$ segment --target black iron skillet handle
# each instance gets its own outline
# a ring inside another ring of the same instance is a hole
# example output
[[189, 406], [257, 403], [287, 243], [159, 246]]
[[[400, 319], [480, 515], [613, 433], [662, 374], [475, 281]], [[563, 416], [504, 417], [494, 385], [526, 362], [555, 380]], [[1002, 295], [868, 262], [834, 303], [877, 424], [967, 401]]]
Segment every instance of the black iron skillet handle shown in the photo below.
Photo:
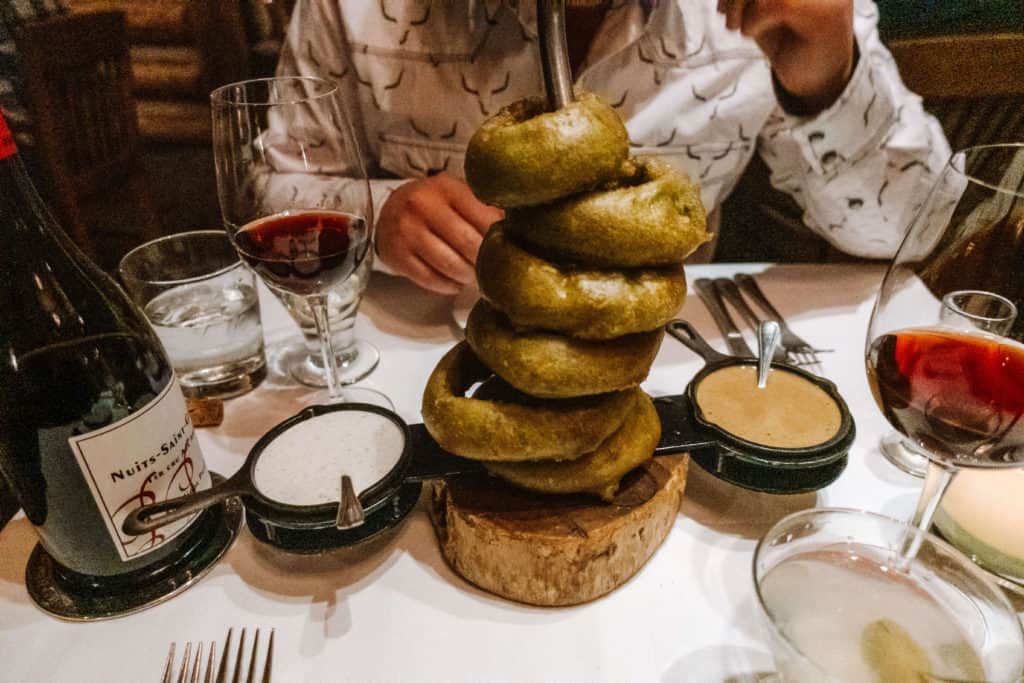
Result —
[[704, 359], [707, 364], [734, 359], [733, 357], [721, 354], [707, 343], [687, 321], [676, 319], [666, 324], [666, 331], [688, 348], [696, 353]]
[[686, 394], [673, 396], [664, 396], [653, 399], [661, 424], [661, 436], [654, 452], [655, 456], [687, 453], [710, 448], [717, 448], [718, 442], [715, 434], [698, 424], [692, 416], [689, 398]]
[[403, 481], [423, 481], [467, 474], [486, 472], [481, 462], [454, 455], [441, 448], [429, 433], [424, 424], [414, 424], [409, 426], [412, 451], [412, 459], [403, 476]]
[[248, 492], [248, 488], [232, 478], [213, 488], [149, 505], [142, 506], [129, 513], [122, 524], [122, 530], [128, 535], [139, 535], [150, 532], [165, 525], [189, 516], [227, 499]]

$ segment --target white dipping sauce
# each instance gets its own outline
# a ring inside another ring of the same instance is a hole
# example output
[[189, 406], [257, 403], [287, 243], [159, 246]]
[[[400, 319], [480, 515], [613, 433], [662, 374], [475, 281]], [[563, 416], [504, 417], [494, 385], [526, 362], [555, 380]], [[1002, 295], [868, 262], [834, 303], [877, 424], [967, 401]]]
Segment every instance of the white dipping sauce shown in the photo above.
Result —
[[253, 471], [253, 484], [267, 498], [289, 505], [316, 505], [340, 501], [340, 477], [345, 474], [351, 477], [354, 489], [358, 494], [380, 481], [398, 462], [406, 442], [402, 429], [389, 418], [375, 413], [359, 410], [341, 410], [324, 414], [299, 422], [272, 440], [259, 456]]

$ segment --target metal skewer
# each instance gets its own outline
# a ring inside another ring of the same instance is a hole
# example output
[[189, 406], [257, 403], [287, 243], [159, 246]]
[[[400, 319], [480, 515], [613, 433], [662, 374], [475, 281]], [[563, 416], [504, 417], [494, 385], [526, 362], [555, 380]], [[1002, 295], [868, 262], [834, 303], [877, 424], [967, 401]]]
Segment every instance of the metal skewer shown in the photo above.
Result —
[[537, 16], [542, 68], [548, 102], [549, 111], [561, 109], [573, 101], [572, 77], [568, 54], [565, 27], [564, 0], [537, 0]]

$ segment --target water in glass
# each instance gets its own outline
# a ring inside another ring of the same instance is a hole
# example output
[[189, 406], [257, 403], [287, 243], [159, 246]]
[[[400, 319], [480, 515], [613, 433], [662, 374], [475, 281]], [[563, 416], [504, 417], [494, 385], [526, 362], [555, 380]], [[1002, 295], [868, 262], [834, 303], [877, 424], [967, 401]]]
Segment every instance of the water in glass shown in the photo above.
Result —
[[255, 366], [263, 363], [263, 338], [256, 290], [247, 284], [226, 280], [185, 284], [165, 291], [149, 302], [144, 310], [161, 340], [185, 388], [210, 384], [225, 378], [249, 372]]

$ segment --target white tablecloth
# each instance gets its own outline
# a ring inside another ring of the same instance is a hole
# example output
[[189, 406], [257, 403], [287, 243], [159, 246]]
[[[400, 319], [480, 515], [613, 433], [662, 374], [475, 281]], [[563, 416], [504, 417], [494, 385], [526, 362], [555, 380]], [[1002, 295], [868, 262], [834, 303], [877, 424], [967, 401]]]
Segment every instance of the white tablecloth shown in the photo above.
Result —
[[[815, 495], [767, 496], [724, 485], [692, 465], [683, 509], [665, 543], [633, 579], [603, 599], [575, 608], [533, 608], [505, 601], [480, 591], [454, 574], [441, 558], [422, 500], [395, 540], [367, 556], [341, 552], [319, 557], [289, 556], [261, 545], [246, 530], [219, 565], [202, 582], [166, 603], [123, 619], [89, 624], [63, 623], [40, 612], [29, 600], [23, 584], [24, 567], [36, 539], [28, 521], [18, 516], [0, 533], [0, 681], [157, 681], [170, 640], [222, 640], [228, 626], [276, 628], [275, 681], [744, 681], [773, 668], [761, 635], [751, 578], [751, 556], [758, 537], [784, 514], [815, 505], [865, 508], [901, 518], [910, 515], [920, 483], [889, 465], [875, 449], [887, 426], [869, 394], [862, 357], [867, 323], [883, 270], [874, 266], [783, 265], [763, 266], [717, 264], [687, 268], [689, 278], [762, 271], [761, 286], [801, 336], [836, 353], [822, 355], [827, 375], [837, 383], [857, 421], [858, 436], [840, 480]], [[382, 362], [366, 384], [387, 392], [404, 418], [418, 423], [421, 392], [432, 367], [460, 332], [453, 320], [451, 300], [427, 294], [400, 280], [379, 276], [364, 303], [356, 332], [381, 348]], [[257, 391], [227, 403], [223, 426], [199, 432], [209, 467], [225, 475], [237, 470], [250, 447], [266, 429], [320, 395], [273, 374]], [[667, 337], [645, 387], [653, 395], [680, 393], [702, 361]], [[284, 343], [296, 340], [299, 333], [275, 300], [263, 291], [263, 318], [272, 364]], [[682, 312], [717, 348], [725, 349], [703, 305], [692, 294]]]

